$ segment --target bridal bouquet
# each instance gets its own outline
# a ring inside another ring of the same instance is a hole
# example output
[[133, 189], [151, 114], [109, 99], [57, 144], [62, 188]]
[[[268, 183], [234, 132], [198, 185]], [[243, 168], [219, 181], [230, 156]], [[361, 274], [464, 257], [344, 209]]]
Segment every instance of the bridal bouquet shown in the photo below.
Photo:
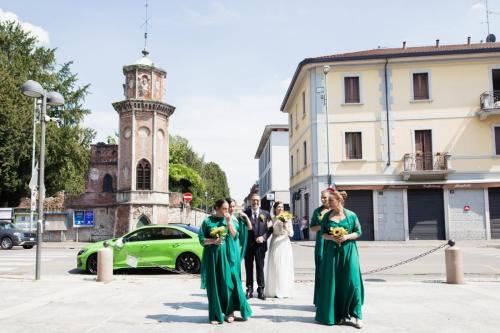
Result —
[[223, 226], [219, 227], [216, 227], [211, 229], [210, 232], [210, 236], [214, 238], [222, 238], [226, 236], [227, 232], [226, 233], [226, 228]]
[[293, 217], [291, 213], [284, 211], [277, 216], [280, 221], [285, 222], [290, 221]]
[[336, 237], [340, 237], [348, 234], [347, 230], [342, 227], [331, 227], [330, 230], [330, 234]]

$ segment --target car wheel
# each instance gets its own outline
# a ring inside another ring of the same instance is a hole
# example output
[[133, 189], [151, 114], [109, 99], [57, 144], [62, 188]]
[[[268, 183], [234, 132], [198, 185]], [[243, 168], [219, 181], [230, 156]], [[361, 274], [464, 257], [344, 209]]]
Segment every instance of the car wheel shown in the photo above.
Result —
[[179, 271], [188, 273], [193, 274], [199, 273], [200, 269], [200, 261], [198, 257], [194, 254], [192, 253], [182, 253], [178, 258], [176, 264], [176, 269]]
[[97, 254], [93, 254], [88, 257], [86, 267], [86, 271], [91, 274], [97, 274], [97, 262], [98, 264], [97, 258]]
[[12, 248], [13, 247], [13, 243], [11, 239], [9, 237], [5, 237], [1, 240], [0, 244], [1, 248], [5, 250], [8, 250]]
[[32, 249], [33, 247], [33, 245], [23, 245], [23, 248], [26, 249]]

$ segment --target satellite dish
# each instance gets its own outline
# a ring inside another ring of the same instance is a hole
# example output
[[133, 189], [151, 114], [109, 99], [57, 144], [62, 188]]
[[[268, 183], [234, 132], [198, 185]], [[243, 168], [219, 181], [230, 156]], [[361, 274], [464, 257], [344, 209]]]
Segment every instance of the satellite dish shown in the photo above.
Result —
[[496, 36], [493, 34], [489, 34], [486, 39], [486, 42], [490, 43], [494, 43], [496, 40]]

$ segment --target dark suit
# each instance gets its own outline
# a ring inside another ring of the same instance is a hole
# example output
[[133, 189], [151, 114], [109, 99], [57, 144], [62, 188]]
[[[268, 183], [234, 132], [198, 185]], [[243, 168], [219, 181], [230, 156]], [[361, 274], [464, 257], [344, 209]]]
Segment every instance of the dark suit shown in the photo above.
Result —
[[[271, 220], [271, 217], [268, 211], [260, 209], [256, 217], [250, 207], [245, 212], [252, 223], [253, 230], [248, 230], [248, 239], [245, 257], [246, 281], [247, 291], [253, 292], [253, 265], [254, 259], [256, 264], [256, 271], [258, 288], [257, 290], [259, 294], [263, 293], [265, 285], [264, 276], [264, 268], [265, 256], [267, 249], [267, 239], [272, 233], [272, 228], [267, 228], [267, 222]], [[256, 238], [260, 236], [264, 237], [264, 242], [260, 244], [256, 242]]]

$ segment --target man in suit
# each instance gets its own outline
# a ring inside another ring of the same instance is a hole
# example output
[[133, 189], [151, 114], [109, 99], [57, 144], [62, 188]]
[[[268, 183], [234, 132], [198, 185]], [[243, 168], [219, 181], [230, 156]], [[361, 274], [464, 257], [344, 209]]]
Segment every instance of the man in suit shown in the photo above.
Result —
[[272, 221], [269, 212], [260, 208], [260, 196], [257, 194], [252, 194], [250, 198], [251, 202], [251, 206], [245, 212], [252, 224], [252, 229], [248, 231], [248, 237], [247, 248], [245, 256], [246, 284], [247, 288], [246, 297], [249, 298], [253, 297], [253, 266], [254, 260], [256, 265], [256, 271], [258, 288], [257, 290], [259, 299], [265, 300], [264, 291], [265, 284], [264, 277], [264, 265], [267, 248], [267, 239], [272, 233]]

